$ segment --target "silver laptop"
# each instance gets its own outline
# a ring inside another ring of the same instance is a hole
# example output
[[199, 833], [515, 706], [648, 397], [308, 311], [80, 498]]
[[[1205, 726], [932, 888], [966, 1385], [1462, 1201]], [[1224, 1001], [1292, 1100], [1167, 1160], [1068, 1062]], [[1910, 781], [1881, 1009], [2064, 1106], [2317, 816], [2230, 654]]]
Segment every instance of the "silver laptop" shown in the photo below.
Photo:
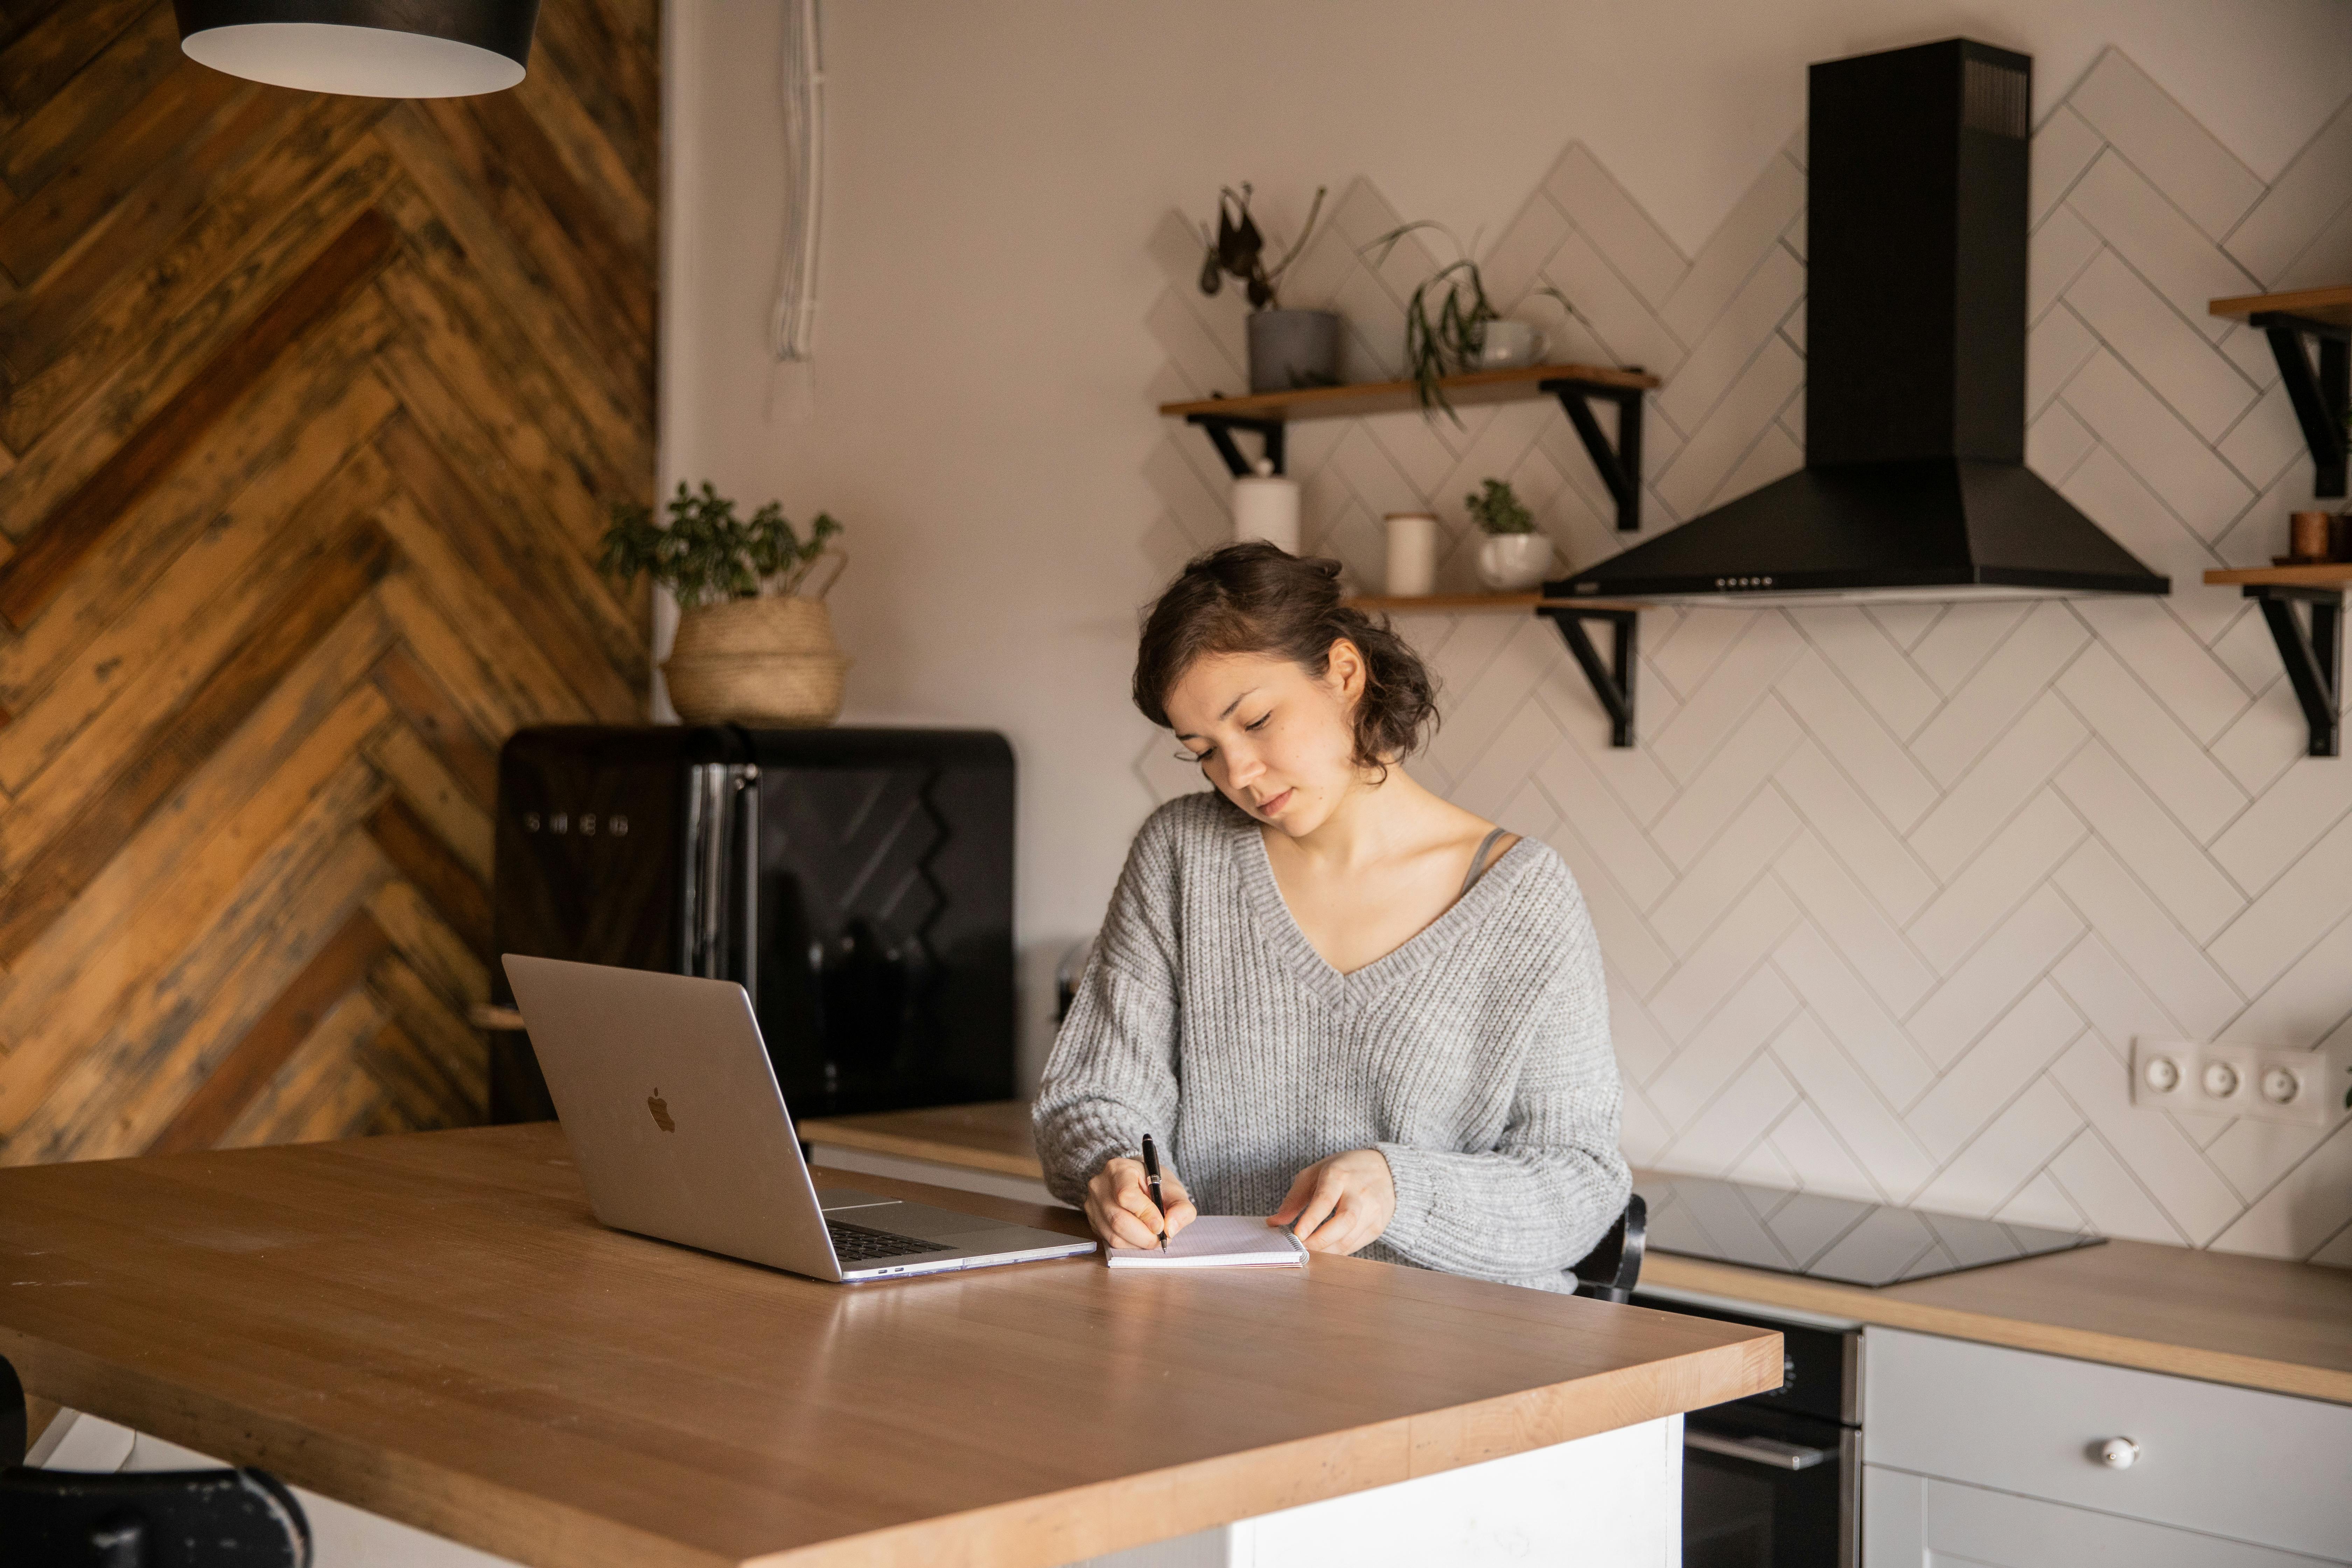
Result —
[[506, 954], [502, 961], [597, 1218], [608, 1226], [832, 1281], [861, 1281], [1093, 1253], [1094, 1241], [866, 1193], [814, 1187], [745, 990], [729, 982]]

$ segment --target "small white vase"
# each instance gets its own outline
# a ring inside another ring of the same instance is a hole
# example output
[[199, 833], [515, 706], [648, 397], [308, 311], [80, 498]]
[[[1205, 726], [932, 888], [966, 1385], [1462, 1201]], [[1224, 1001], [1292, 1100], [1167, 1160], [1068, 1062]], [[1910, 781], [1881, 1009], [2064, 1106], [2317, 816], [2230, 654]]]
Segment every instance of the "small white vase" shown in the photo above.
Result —
[[1419, 597], [1432, 595], [1435, 588], [1437, 519], [1429, 513], [1389, 513], [1384, 519], [1386, 547], [1385, 595], [1395, 597]]
[[1513, 534], [1486, 534], [1481, 542], [1478, 558], [1478, 574], [1483, 585], [1495, 592], [1524, 592], [1537, 587], [1550, 572], [1555, 550], [1549, 537], [1540, 531]]

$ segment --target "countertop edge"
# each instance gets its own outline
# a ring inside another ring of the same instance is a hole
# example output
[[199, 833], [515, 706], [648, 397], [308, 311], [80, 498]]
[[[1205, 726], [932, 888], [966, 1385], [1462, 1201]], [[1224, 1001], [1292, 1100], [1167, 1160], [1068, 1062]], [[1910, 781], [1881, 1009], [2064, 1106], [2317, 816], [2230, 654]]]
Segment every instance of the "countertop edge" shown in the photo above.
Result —
[[[1461, 1406], [1447, 1407], [1338, 1433], [1224, 1455], [745, 1559], [739, 1568], [908, 1568], [950, 1559], [1058, 1564], [1162, 1542], [1227, 1524], [1662, 1419], [1778, 1386], [1784, 1373], [1776, 1334], [1755, 1337]], [[1673, 1368], [1681, 1393], [1629, 1416], [1626, 1406], [1660, 1368]]]
[[1643, 1261], [1643, 1282], [1694, 1290], [1768, 1307], [1789, 1307], [1836, 1318], [2352, 1405], [2352, 1373], [1923, 1302], [1844, 1287], [1652, 1251]]

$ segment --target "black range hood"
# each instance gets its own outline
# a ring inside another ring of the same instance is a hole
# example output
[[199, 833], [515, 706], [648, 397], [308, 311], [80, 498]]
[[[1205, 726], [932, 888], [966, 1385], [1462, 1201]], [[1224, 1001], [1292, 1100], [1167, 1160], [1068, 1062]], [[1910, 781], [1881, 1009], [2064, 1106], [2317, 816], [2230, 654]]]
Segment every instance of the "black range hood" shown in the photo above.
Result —
[[1812, 66], [1810, 70], [1807, 468], [1546, 588], [1549, 597], [1720, 600], [1731, 598], [1958, 599], [2168, 593], [2169, 579], [2152, 572], [2023, 465], [2031, 57], [1958, 39]]

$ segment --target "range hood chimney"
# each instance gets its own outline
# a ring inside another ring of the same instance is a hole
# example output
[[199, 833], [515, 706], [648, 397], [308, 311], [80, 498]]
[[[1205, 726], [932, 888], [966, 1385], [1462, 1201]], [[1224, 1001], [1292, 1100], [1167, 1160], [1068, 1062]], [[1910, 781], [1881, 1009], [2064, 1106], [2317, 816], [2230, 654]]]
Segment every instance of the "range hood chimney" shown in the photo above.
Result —
[[2168, 593], [2169, 579], [2153, 573], [2023, 465], [2031, 58], [1960, 38], [1811, 66], [1810, 75], [1806, 468], [1545, 589], [1549, 596], [1717, 601], [1734, 598], [1961, 599]]

